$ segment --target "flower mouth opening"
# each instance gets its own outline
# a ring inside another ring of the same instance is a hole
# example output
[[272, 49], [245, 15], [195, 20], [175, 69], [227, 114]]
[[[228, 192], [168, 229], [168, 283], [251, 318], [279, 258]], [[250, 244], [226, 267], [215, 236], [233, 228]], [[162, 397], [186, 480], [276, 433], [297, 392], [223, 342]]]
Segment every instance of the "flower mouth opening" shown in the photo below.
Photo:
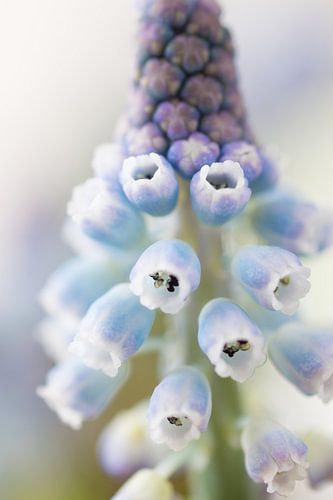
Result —
[[248, 351], [251, 349], [251, 345], [248, 341], [244, 339], [240, 339], [240, 340], [233, 341], [225, 343], [223, 349], [223, 353], [227, 355], [229, 358], [233, 358], [239, 351], [244, 351], [242, 352]]
[[165, 287], [167, 291], [171, 293], [175, 292], [175, 289], [179, 287], [179, 281], [177, 277], [166, 272], [162, 271], [156, 271], [158, 272], [148, 275], [153, 279], [154, 283], [154, 287], [157, 289], [162, 288], [160, 287]]
[[172, 425], [173, 425], [177, 427], [181, 427], [185, 425], [186, 425], [188, 418], [185, 414], [185, 416], [169, 416], [167, 417], [167, 421]]
[[156, 164], [152, 163], [151, 164], [144, 167], [138, 167], [133, 173], [133, 178], [135, 181], [144, 180], [152, 180], [158, 170], [158, 166]]
[[190, 418], [186, 414], [182, 413], [175, 413], [171, 413], [163, 418], [161, 428], [170, 441], [186, 439], [186, 435], [187, 437], [191, 431], [192, 427], [192, 422]]
[[206, 179], [209, 184], [216, 190], [225, 189], [235, 189], [237, 186], [237, 179], [236, 179], [231, 175], [226, 173], [220, 174], [214, 174], [212, 173], [208, 175]]
[[288, 287], [286, 286], [290, 285], [291, 279], [291, 277], [287, 275], [280, 279], [278, 284], [274, 291], [274, 294], [279, 294], [283, 288], [284, 287]]

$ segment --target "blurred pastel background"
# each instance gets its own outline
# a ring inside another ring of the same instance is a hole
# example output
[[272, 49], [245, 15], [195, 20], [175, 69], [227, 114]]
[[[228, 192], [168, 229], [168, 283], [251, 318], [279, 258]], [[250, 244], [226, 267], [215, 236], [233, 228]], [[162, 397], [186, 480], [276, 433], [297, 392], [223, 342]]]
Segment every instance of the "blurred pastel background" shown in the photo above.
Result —
[[[47, 276], [70, 252], [61, 241], [60, 232], [72, 186], [89, 176], [92, 150], [98, 144], [109, 140], [116, 120], [125, 104], [127, 85], [135, 43], [135, 12], [133, 0], [28, 0], [0, 0], [0, 182], [1, 186], [0, 209], [0, 383], [1, 393], [0, 416], [0, 499], [5, 500], [107, 500], [117, 485], [100, 470], [95, 453], [95, 443], [100, 430], [116, 409], [137, 400], [154, 385], [151, 380], [147, 391], [143, 367], [137, 367], [137, 383], [120, 396], [104, 418], [76, 432], [66, 429], [35, 395], [35, 387], [41, 383], [50, 364], [34, 339], [34, 329], [42, 314], [35, 298]], [[252, 122], [261, 141], [275, 144], [285, 157], [284, 179], [321, 204], [333, 207], [333, 5], [331, 0], [224, 0], [227, 20], [235, 35], [239, 54], [238, 64]], [[319, 426], [333, 435], [333, 404], [324, 407], [319, 401], [301, 396], [268, 366], [257, 373], [260, 397], [276, 411], [282, 421], [298, 430]], [[302, 311], [307, 318], [322, 323], [333, 323], [333, 250], [310, 262], [312, 269], [312, 293], [303, 304]], [[333, 486], [324, 487], [317, 495], [300, 485], [292, 498], [298, 500], [333, 498]]]

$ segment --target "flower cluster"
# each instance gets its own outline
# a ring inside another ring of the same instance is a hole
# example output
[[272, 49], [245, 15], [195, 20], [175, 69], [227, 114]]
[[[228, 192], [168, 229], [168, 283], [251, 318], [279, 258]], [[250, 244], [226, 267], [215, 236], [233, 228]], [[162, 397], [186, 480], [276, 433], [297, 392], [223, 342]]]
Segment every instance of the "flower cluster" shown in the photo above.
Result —
[[[229, 446], [229, 436], [220, 444], [224, 416], [222, 394], [227, 386], [225, 378], [233, 379], [229, 390], [235, 391], [235, 383], [245, 383], [268, 358], [287, 379], [307, 395], [318, 395], [326, 402], [333, 398], [333, 329], [320, 329], [299, 323], [295, 316], [302, 298], [310, 291], [309, 271], [300, 258], [324, 250], [332, 241], [333, 229], [331, 215], [305, 200], [276, 188], [278, 178], [276, 165], [253, 139], [238, 83], [231, 34], [220, 20], [222, 12], [215, 0], [141, 0], [135, 72], [127, 111], [118, 127], [115, 142], [98, 147], [93, 158], [94, 176], [75, 189], [68, 205], [67, 237], [79, 254], [53, 273], [41, 293], [41, 303], [48, 315], [39, 329], [39, 340], [57, 364], [48, 374], [45, 386], [38, 388], [38, 393], [64, 422], [78, 429], [84, 420], [98, 417], [128, 378], [130, 358], [155, 348], [160, 353], [160, 381], [148, 400], [116, 416], [101, 436], [98, 447], [101, 464], [108, 474], [124, 477], [135, 474], [113, 497], [120, 500], [173, 500], [175, 493], [168, 477], [174, 472], [173, 457], [181, 463], [181, 451], [193, 440], [197, 453], [210, 454], [215, 447]], [[306, 478], [307, 446], [285, 427], [262, 416], [245, 425], [241, 439], [248, 475], [256, 482], [267, 484], [267, 492], [287, 495], [293, 491], [296, 481]], [[231, 260], [224, 253], [228, 233], [223, 229], [239, 217], [256, 233], [256, 242], [236, 249]], [[264, 314], [265, 309], [286, 316], [285, 324], [278, 328], [260, 328], [251, 311], [255, 302]], [[213, 438], [200, 438], [208, 430], [211, 417]], [[230, 433], [239, 432], [236, 414]], [[242, 303], [243, 291], [249, 296], [246, 308]], [[209, 467], [209, 460], [201, 460], [201, 468]], [[161, 324], [168, 326], [161, 335]], [[172, 364], [164, 361], [172, 356]]]

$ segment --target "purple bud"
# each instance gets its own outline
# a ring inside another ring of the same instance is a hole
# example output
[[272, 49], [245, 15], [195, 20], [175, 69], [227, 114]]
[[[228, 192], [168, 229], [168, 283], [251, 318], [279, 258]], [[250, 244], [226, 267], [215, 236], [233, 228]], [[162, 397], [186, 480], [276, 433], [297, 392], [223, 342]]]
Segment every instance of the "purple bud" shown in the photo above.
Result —
[[163, 153], [167, 146], [167, 142], [163, 134], [157, 125], [153, 123], [149, 122], [141, 128], [132, 129], [126, 136], [126, 143], [129, 156], [130, 155], [136, 156], [139, 155], [148, 154], [152, 152], [159, 153]]
[[210, 77], [206, 77], [201, 75], [190, 77], [187, 81], [182, 92], [182, 97], [190, 104], [198, 108], [203, 113], [215, 112], [219, 110], [223, 100], [223, 92], [222, 87], [218, 81]]
[[238, 124], [236, 119], [230, 113], [226, 111], [221, 111], [223, 112], [213, 113], [208, 115], [203, 118], [201, 124], [201, 130], [206, 134], [214, 141], [218, 143], [223, 145], [223, 144], [239, 140], [242, 136], [242, 127]]
[[252, 188], [253, 193], [260, 193], [271, 189], [277, 185], [279, 181], [280, 174], [278, 166], [276, 162], [275, 162], [266, 154], [261, 153], [262, 167], [262, 172], [255, 180], [251, 185], [251, 190]]
[[138, 56], [139, 60], [143, 61], [147, 58], [151, 56], [161, 56], [167, 43], [173, 36], [173, 31], [167, 25], [162, 23], [157, 20], [153, 19], [148, 19], [150, 20], [143, 21], [141, 25], [137, 34], [137, 41], [139, 48]]
[[231, 160], [240, 164], [248, 181], [250, 182], [259, 176], [262, 170], [262, 162], [259, 151], [255, 146], [244, 141], [237, 141], [225, 145], [222, 150], [222, 154], [221, 161]]
[[246, 113], [244, 102], [241, 94], [236, 86], [232, 84], [233, 85], [227, 85], [224, 89], [224, 100], [223, 104], [225, 109], [226, 109], [238, 119], [242, 119], [245, 117]]
[[203, 165], [207, 164], [209, 165], [216, 161], [220, 150], [218, 145], [210, 140], [206, 135], [197, 132], [190, 135], [190, 137], [186, 140], [180, 140], [173, 143], [168, 152], [168, 159], [181, 174], [184, 178], [191, 178]]
[[164, 22], [178, 28], [183, 26], [186, 22], [195, 4], [195, 0], [145, 0], [144, 14], [149, 16], [149, 17], [161, 19]]
[[216, 0], [197, 0], [197, 6], [208, 11], [209, 11], [217, 17], [220, 17], [222, 13], [222, 10], [220, 6], [217, 2]]
[[224, 26], [224, 33], [223, 46], [225, 50], [231, 54], [233, 54], [235, 53], [235, 49], [231, 32], [230, 31], [227, 27]]
[[202, 70], [205, 65], [208, 61], [210, 56], [209, 46], [207, 42], [195, 36], [178, 35], [167, 45], [165, 55], [171, 62], [180, 66], [188, 73], [193, 73]]
[[214, 47], [211, 52], [211, 59], [205, 69], [205, 73], [210, 76], [216, 77], [226, 83], [231, 83], [235, 81], [236, 77], [236, 70], [234, 62], [232, 55], [222, 48], [218, 47]]
[[207, 39], [210, 42], [214, 44], [222, 44], [224, 36], [224, 31], [222, 27], [216, 14], [204, 7], [201, 8], [197, 8], [193, 14], [186, 28], [187, 33], [200, 36]]
[[128, 102], [128, 117], [131, 124], [136, 127], [140, 127], [149, 121], [152, 114], [154, 110], [155, 105], [155, 101], [149, 93], [145, 90], [139, 87], [133, 90], [130, 94]]
[[180, 88], [184, 78], [184, 73], [176, 66], [163, 59], [152, 59], [145, 64], [141, 81], [141, 85], [148, 90], [154, 98], [161, 100], [166, 99], [177, 94]]
[[170, 140], [174, 140], [187, 138], [191, 133], [197, 130], [199, 119], [199, 114], [197, 110], [191, 106], [185, 103], [177, 101], [172, 102], [164, 102], [159, 105], [154, 115], [154, 120], [165, 133], [166, 133]]

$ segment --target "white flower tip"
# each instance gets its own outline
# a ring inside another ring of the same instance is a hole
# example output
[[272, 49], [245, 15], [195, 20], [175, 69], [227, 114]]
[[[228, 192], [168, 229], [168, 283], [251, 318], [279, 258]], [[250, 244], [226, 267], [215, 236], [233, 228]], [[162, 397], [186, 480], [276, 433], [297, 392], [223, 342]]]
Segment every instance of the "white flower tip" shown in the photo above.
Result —
[[37, 395], [43, 399], [50, 409], [56, 412], [61, 421], [65, 424], [69, 426], [74, 430], [78, 430], [82, 427], [83, 419], [82, 415], [76, 411], [62, 405], [61, 400], [56, 395], [49, 387], [45, 386], [39, 386], [36, 390]]
[[104, 349], [102, 345], [99, 346], [90, 339], [75, 338], [71, 343], [68, 349], [70, 353], [80, 358], [86, 366], [95, 370], [101, 370], [106, 375], [112, 378], [116, 377], [122, 364], [120, 358], [113, 353]]

